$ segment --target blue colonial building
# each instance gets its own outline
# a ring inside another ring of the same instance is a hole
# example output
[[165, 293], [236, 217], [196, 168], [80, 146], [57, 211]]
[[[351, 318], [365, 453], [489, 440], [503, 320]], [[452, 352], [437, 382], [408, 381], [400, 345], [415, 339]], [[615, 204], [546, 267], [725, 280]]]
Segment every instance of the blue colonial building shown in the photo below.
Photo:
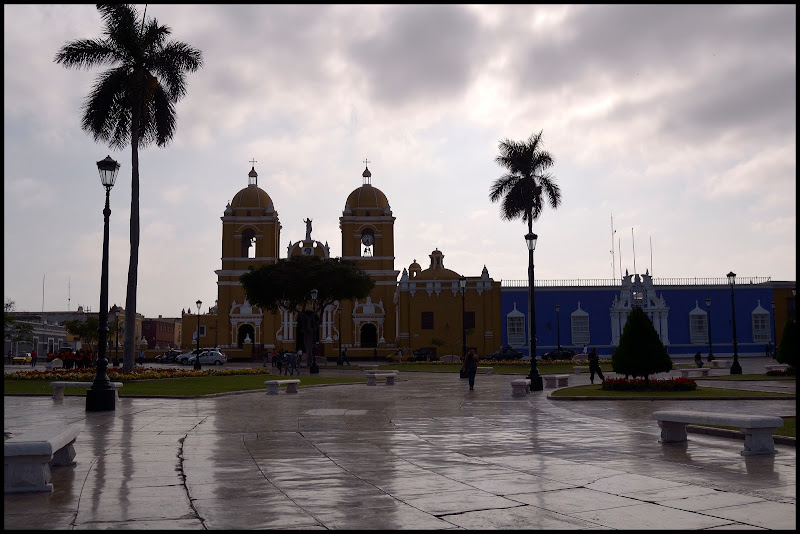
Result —
[[[764, 356], [767, 343], [779, 341], [786, 318], [795, 318], [795, 281], [780, 282], [765, 278], [735, 278], [732, 285], [728, 278], [694, 279], [658, 279], [646, 274], [630, 274], [626, 271], [621, 280], [582, 280], [560, 281], [536, 280], [534, 284], [536, 351], [538, 356], [559, 346], [569, 347], [581, 352], [584, 345], [596, 348], [601, 357], [610, 357], [617, 345], [632, 307], [640, 306], [650, 318], [660, 338], [673, 357], [692, 356], [699, 350], [705, 357], [709, 350], [709, 342], [715, 356], [727, 357], [733, 354], [735, 323], [738, 354], [742, 356]], [[528, 324], [528, 285], [526, 281], [503, 281], [501, 288], [502, 343], [530, 355]]]

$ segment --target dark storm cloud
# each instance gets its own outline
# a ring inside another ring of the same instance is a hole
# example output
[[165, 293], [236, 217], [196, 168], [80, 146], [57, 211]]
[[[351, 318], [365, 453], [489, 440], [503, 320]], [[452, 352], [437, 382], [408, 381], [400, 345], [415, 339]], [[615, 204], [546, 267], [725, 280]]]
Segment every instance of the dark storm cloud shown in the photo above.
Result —
[[357, 40], [349, 46], [350, 59], [358, 65], [369, 83], [368, 92], [372, 97], [384, 103], [402, 104], [419, 99], [435, 100], [460, 96], [467, 88], [472, 77], [481, 62], [481, 30], [477, 16], [464, 7], [452, 5], [410, 6], [394, 7], [383, 12], [385, 24], [369, 29], [372, 33], [367, 37]]

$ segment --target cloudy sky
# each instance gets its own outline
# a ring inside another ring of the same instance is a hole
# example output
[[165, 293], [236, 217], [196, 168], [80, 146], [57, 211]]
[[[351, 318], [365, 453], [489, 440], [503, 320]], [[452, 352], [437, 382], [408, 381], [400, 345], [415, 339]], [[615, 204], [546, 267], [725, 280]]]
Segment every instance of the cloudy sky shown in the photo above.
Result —
[[[221, 268], [221, 217], [227, 203], [246, 183], [252, 161], [281, 218], [281, 257], [289, 243], [305, 237], [304, 218], [313, 218], [313, 239], [329, 243], [334, 257], [342, 252], [338, 220], [349, 192], [360, 186], [366, 158], [374, 185], [387, 195], [395, 217], [396, 267], [400, 271], [416, 259], [425, 268], [433, 249], [442, 250], [446, 267], [468, 276], [479, 276], [484, 265], [495, 280], [527, 279], [526, 227], [521, 220], [505, 221], [488, 197], [490, 184], [504, 172], [495, 162], [500, 139], [524, 140], [540, 130], [556, 164], [551, 170], [563, 194], [559, 209], [546, 208], [533, 227], [539, 238], [535, 254], [536, 280], [619, 278], [621, 271], [649, 271], [657, 278], [751, 276], [796, 280], [796, 6], [404, 5], [148, 5], [146, 14], [172, 29], [171, 38], [201, 49], [205, 66], [188, 76], [188, 95], [177, 104], [177, 132], [169, 147], [140, 150], [141, 232], [137, 311], [147, 316], [177, 316], [200, 298], [206, 307], [216, 299], [216, 269]], [[81, 105], [101, 70], [68, 70], [52, 61], [58, 49], [69, 40], [101, 37], [102, 21], [94, 5], [4, 5], [4, 297], [26, 311], [99, 308], [104, 196], [95, 164], [109, 154], [123, 165], [111, 196], [109, 303], [124, 306], [129, 254], [131, 150], [111, 151], [80, 128]]]

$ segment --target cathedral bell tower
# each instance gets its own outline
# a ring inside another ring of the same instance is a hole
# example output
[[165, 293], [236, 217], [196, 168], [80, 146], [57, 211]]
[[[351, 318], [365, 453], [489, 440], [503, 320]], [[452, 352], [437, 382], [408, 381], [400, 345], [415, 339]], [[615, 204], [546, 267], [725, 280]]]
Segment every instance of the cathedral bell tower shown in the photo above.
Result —
[[353, 262], [375, 280], [376, 285], [369, 297], [364, 301], [349, 302], [343, 303], [343, 316], [351, 319], [347, 325], [342, 324], [342, 342], [356, 349], [352, 354], [360, 354], [359, 348], [368, 348], [370, 353], [376, 348], [382, 348], [396, 342], [396, 312], [394, 298], [398, 273], [394, 266], [394, 218], [385, 193], [372, 185], [372, 173], [365, 167], [362, 186], [351, 192], [347, 199], [340, 220], [340, 227], [342, 235], [342, 259]]
[[239, 277], [251, 268], [277, 263], [281, 225], [271, 198], [257, 183], [258, 175], [253, 166], [248, 175], [248, 185], [237, 193], [226, 207], [222, 218], [222, 268], [215, 272], [218, 278], [217, 337], [219, 344], [226, 346], [241, 347], [243, 342], [264, 343], [276, 331], [274, 314], [264, 314], [261, 310], [247, 303]]

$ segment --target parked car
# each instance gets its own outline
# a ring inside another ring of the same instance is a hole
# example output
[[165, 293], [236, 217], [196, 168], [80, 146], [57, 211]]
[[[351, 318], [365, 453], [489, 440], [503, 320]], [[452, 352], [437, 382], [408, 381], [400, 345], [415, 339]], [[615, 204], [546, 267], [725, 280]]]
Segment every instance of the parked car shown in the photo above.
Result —
[[159, 363], [176, 363], [176, 359], [181, 355], [180, 351], [173, 349], [171, 349], [155, 357], [155, 361]]
[[413, 351], [413, 355], [410, 360], [414, 362], [423, 361], [438, 361], [438, 357], [435, 355], [431, 349], [424, 347], [417, 349]]
[[191, 351], [183, 353], [176, 357], [175, 362], [185, 366], [188, 362], [189, 364], [189, 359], [195, 356], [199, 353], [205, 352], [211, 349], [206, 348], [201, 348], [199, 349], [195, 349]]
[[32, 358], [31, 353], [21, 353], [21, 354], [12, 358], [12, 364], [29, 364], [32, 362]]
[[562, 348], [557, 348], [543, 354], [541, 359], [548, 360], [571, 360], [573, 356], [578, 355], [577, 351], [571, 348], [567, 347], [560, 347]]
[[481, 359], [492, 360], [518, 360], [523, 359], [524, 355], [523, 353], [509, 346], [503, 346], [497, 351], [493, 353], [487, 355]]
[[[200, 365], [222, 365], [228, 362], [228, 355], [218, 350], [206, 350], [200, 353]], [[187, 365], [194, 365], [196, 356], [194, 355], [190, 355], [187, 360]]]

